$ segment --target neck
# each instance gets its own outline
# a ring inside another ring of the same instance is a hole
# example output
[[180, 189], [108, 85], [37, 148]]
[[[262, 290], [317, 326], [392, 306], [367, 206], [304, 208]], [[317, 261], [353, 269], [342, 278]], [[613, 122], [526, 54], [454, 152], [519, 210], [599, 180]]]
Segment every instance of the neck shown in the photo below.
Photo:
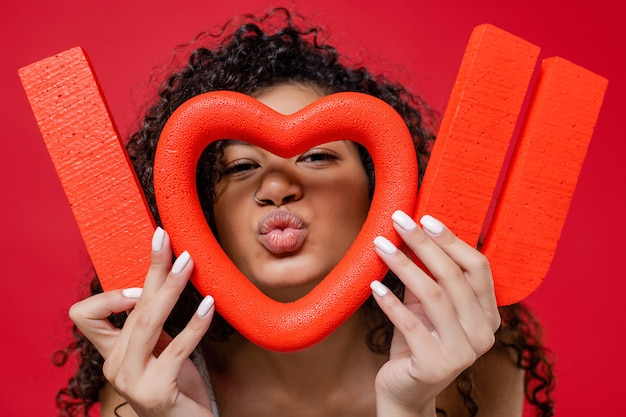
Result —
[[253, 391], [264, 390], [279, 401], [307, 402], [321, 404], [356, 400], [345, 392], [346, 387], [352, 387], [362, 396], [364, 391], [371, 390], [373, 397], [374, 379], [379, 368], [387, 360], [386, 356], [372, 353], [365, 343], [366, 329], [362, 313], [360, 310], [324, 340], [311, 347], [297, 352], [283, 353], [269, 351], [256, 346], [239, 335], [234, 336], [227, 342], [216, 346], [216, 354], [209, 365], [213, 370], [212, 375], [218, 390], [228, 397], [228, 392], [221, 389], [225, 386], [230, 386], [240, 393], [242, 388], [254, 387]]

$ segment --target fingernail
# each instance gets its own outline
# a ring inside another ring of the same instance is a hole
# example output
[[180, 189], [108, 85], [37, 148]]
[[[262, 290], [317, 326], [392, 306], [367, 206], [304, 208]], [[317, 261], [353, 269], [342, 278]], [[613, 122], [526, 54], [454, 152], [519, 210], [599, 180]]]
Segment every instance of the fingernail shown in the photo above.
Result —
[[202, 301], [199, 305], [199, 306], [197, 310], [197, 315], [200, 317], [204, 317], [207, 315], [214, 305], [214, 300], [212, 296], [208, 295], [202, 300]]
[[123, 290], [122, 291], [122, 295], [127, 298], [133, 299], [137, 299], [140, 298], [143, 290], [142, 288], [134, 287], [130, 288], [127, 288]]
[[402, 229], [409, 232], [414, 230], [417, 228], [417, 224], [412, 218], [402, 211], [398, 210], [393, 213], [392, 217], [393, 221], [397, 223]]
[[390, 255], [395, 253], [397, 250], [396, 246], [391, 242], [387, 239], [381, 236], [379, 236], [374, 239], [374, 243], [376, 247], [383, 251], [385, 253]]
[[388, 292], [389, 290], [388, 289], [385, 285], [378, 281], [372, 281], [370, 285], [370, 287], [374, 293], [380, 297], [381, 297], [385, 296]]
[[443, 225], [440, 221], [429, 215], [424, 215], [420, 220], [421, 225], [428, 231], [433, 234], [440, 234], [444, 229]]
[[190, 259], [190, 255], [187, 251], [183, 251], [185, 252], [181, 253], [174, 263], [171, 270], [174, 274], [180, 273], [185, 267], [188, 263]]
[[159, 252], [162, 248], [165, 235], [165, 231], [160, 227], [157, 227], [153, 235], [152, 242], [152, 251], [155, 252]]

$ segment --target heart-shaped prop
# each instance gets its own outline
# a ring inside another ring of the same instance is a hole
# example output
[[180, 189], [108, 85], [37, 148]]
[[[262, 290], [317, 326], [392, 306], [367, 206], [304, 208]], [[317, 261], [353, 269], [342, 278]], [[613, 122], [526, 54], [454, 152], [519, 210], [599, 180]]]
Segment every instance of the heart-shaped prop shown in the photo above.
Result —
[[[217, 311], [243, 335], [256, 344], [274, 351], [292, 351], [308, 347], [324, 338], [357, 310], [370, 294], [369, 282], [382, 277], [388, 269], [374, 252], [372, 240], [382, 234], [399, 246], [400, 240], [392, 227], [391, 214], [398, 209], [413, 214], [417, 189], [417, 164], [411, 136], [402, 118], [386, 103], [369, 95], [357, 93], [339, 93], [326, 96], [294, 114], [286, 116], [278, 113], [251, 97], [233, 92], [211, 92], [194, 97], [178, 108], [169, 119], [161, 135], [155, 156], [154, 179], [156, 200], [163, 226], [170, 232], [173, 250], [177, 254], [187, 249], [194, 259], [195, 267], [191, 280], [202, 294], [210, 294], [215, 298]], [[196, 167], [202, 151], [212, 142], [226, 138], [244, 141], [263, 148], [283, 158], [292, 157], [320, 144], [340, 140], [349, 140], [360, 143], [367, 148], [373, 160], [376, 173], [376, 187], [368, 216], [359, 235], [340, 263], [309, 293], [300, 299], [289, 303], [277, 302], [264, 295], [242, 274], [223, 251], [206, 223], [196, 190]]]

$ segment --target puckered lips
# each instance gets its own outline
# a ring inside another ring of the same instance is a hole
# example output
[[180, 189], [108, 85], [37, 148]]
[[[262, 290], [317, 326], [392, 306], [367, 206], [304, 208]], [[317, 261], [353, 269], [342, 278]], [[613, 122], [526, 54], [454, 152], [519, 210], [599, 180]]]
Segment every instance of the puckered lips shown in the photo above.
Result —
[[275, 209], [270, 212], [260, 220], [258, 229], [260, 241], [267, 250], [272, 253], [278, 255], [296, 251], [302, 246], [307, 234], [307, 229], [303, 220], [293, 213], [287, 210]]

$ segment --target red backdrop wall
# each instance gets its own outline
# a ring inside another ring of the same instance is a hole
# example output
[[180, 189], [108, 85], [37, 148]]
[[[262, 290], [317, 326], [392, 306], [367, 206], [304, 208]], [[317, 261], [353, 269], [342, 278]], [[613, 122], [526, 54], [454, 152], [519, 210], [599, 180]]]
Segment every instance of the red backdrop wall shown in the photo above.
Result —
[[[421, 92], [436, 109], [444, 110], [471, 28], [482, 23], [492, 23], [542, 47], [543, 57], [560, 55], [610, 79], [605, 101], [552, 268], [544, 284], [528, 300], [546, 327], [546, 342], [557, 354], [557, 415], [582, 416], [598, 414], [625, 415], [626, 403], [621, 398], [626, 364], [622, 357], [625, 337], [623, 253], [626, 249], [626, 173], [623, 160], [626, 150], [623, 106], [626, 95], [626, 2], [619, 0], [574, 1], [570, 0], [470, 1], [361, 0], [357, 3], [328, 0], [297, 1], [297, 10], [330, 28], [331, 40], [354, 56], [359, 56]], [[3, 2], [0, 6], [0, 28], [3, 44], [1, 73], [0, 204], [0, 311], [4, 321], [0, 351], [0, 407], [7, 416], [41, 416], [54, 414], [54, 393], [67, 379], [70, 369], [58, 370], [51, 365], [52, 352], [68, 343], [70, 324], [65, 314], [71, 303], [85, 295], [90, 267], [77, 227], [44, 146], [17, 75], [17, 68], [74, 46], [83, 46], [89, 53], [119, 129], [124, 135], [131, 129], [139, 113], [145, 85], [154, 66], [169, 62], [174, 45], [191, 40], [198, 32], [223, 23], [229, 16], [293, 3], [281, 1], [252, 0], [167, 2], [158, 0], [91, 2], [63, 0], [48, 3], [27, 0]]]

